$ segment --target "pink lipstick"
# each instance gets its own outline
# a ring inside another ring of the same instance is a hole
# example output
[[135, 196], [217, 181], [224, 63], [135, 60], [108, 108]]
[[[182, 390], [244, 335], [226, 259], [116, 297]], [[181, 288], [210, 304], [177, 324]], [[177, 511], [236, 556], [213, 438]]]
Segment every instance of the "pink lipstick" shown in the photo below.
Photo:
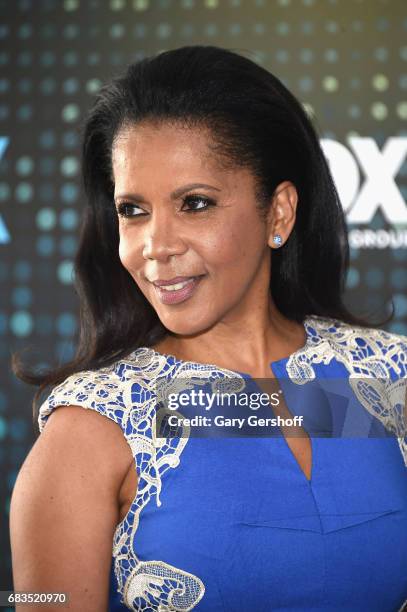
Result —
[[[174, 304], [182, 302], [186, 300], [192, 296], [204, 275], [192, 277], [187, 278], [183, 277], [177, 277], [170, 281], [158, 281], [153, 284], [156, 292], [161, 302], [165, 304]], [[156, 284], [160, 282], [160, 287]]]

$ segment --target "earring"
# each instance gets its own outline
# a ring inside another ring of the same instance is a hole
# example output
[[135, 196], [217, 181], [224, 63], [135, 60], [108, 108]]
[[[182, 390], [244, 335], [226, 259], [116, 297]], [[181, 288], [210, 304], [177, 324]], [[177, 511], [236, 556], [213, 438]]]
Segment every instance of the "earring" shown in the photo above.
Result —
[[282, 238], [280, 234], [275, 234], [273, 238], [273, 243], [277, 246], [281, 246], [282, 244]]

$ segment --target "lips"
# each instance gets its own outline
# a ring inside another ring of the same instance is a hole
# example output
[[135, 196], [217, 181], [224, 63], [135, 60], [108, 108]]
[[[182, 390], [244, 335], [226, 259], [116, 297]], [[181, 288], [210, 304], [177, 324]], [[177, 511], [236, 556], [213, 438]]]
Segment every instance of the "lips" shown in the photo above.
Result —
[[179, 283], [172, 283], [171, 285], [159, 286], [153, 283], [154, 289], [158, 298], [163, 304], [170, 305], [178, 304], [187, 300], [193, 295], [194, 295], [197, 288], [203, 280], [206, 275], [200, 275], [193, 277], [180, 277], [187, 280], [185, 280]]
[[161, 285], [154, 285], [157, 289], [166, 293], [169, 292], [177, 292], [194, 283], [198, 282], [202, 276], [197, 276], [193, 277], [183, 277], [186, 279], [179, 282], [169, 284]]
[[168, 280], [160, 280], [152, 281], [153, 284], [157, 286], [163, 286], [172, 285], [190, 280], [196, 277], [193, 276], [178, 276]]

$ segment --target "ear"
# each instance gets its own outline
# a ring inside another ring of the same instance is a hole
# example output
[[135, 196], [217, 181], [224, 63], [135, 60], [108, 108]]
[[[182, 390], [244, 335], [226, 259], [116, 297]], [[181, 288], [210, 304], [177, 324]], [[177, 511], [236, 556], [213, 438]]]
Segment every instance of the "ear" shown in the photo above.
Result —
[[[282, 245], [287, 241], [295, 222], [296, 216], [296, 209], [298, 200], [298, 196], [296, 188], [290, 181], [284, 181], [276, 187], [267, 217], [267, 225], [268, 245], [272, 248], [277, 248]], [[277, 233], [281, 236], [281, 244], [275, 243], [273, 240]]]

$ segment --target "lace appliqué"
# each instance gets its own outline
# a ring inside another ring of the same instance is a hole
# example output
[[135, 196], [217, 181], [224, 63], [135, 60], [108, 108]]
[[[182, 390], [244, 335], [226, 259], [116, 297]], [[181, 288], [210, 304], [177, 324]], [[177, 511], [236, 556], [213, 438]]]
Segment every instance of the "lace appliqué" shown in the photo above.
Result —
[[[156, 411], [162, 397], [174, 392], [179, 392], [180, 383], [183, 390], [210, 382], [212, 389], [222, 392], [238, 392], [246, 386], [244, 379], [231, 372], [221, 372], [211, 367], [185, 363], [170, 364], [167, 358], [145, 347], [136, 350], [124, 364], [121, 374], [123, 380], [135, 381], [131, 386], [125, 385], [128, 394], [125, 399], [132, 408], [131, 414], [137, 415], [137, 423], [133, 423], [133, 433], [127, 437], [132, 446], [139, 476], [138, 492], [127, 514], [117, 527], [114, 535], [113, 554], [115, 558], [115, 575], [125, 603], [130, 609], [139, 610], [155, 609], [164, 612], [178, 612], [192, 610], [204, 595], [205, 586], [197, 576], [170, 565], [163, 561], [140, 561], [136, 554], [137, 547], [134, 541], [139, 523], [140, 512], [155, 497], [157, 506], [161, 506], [160, 495], [163, 475], [167, 469], [176, 467], [180, 462], [180, 456], [189, 438], [190, 426], [183, 426], [176, 437], [161, 438], [156, 436]], [[140, 375], [134, 376], [138, 369], [143, 376], [140, 381]]]
[[385, 428], [396, 435], [404, 462], [407, 468], [407, 411], [406, 407], [407, 397], [407, 337], [373, 328], [354, 327], [332, 318], [313, 317], [314, 325], [311, 336], [310, 348], [289, 358], [286, 368], [289, 375], [298, 384], [304, 384], [309, 380], [315, 378], [314, 366], [319, 363], [328, 364], [333, 357], [345, 366], [349, 373], [349, 383], [359, 401], [367, 411], [381, 421]]
[[127, 581], [124, 590], [124, 602], [132, 602], [132, 609], [140, 611], [155, 609], [164, 612], [179, 612], [192, 610], [204, 595], [205, 589], [203, 582], [195, 576], [160, 561], [139, 562]]

